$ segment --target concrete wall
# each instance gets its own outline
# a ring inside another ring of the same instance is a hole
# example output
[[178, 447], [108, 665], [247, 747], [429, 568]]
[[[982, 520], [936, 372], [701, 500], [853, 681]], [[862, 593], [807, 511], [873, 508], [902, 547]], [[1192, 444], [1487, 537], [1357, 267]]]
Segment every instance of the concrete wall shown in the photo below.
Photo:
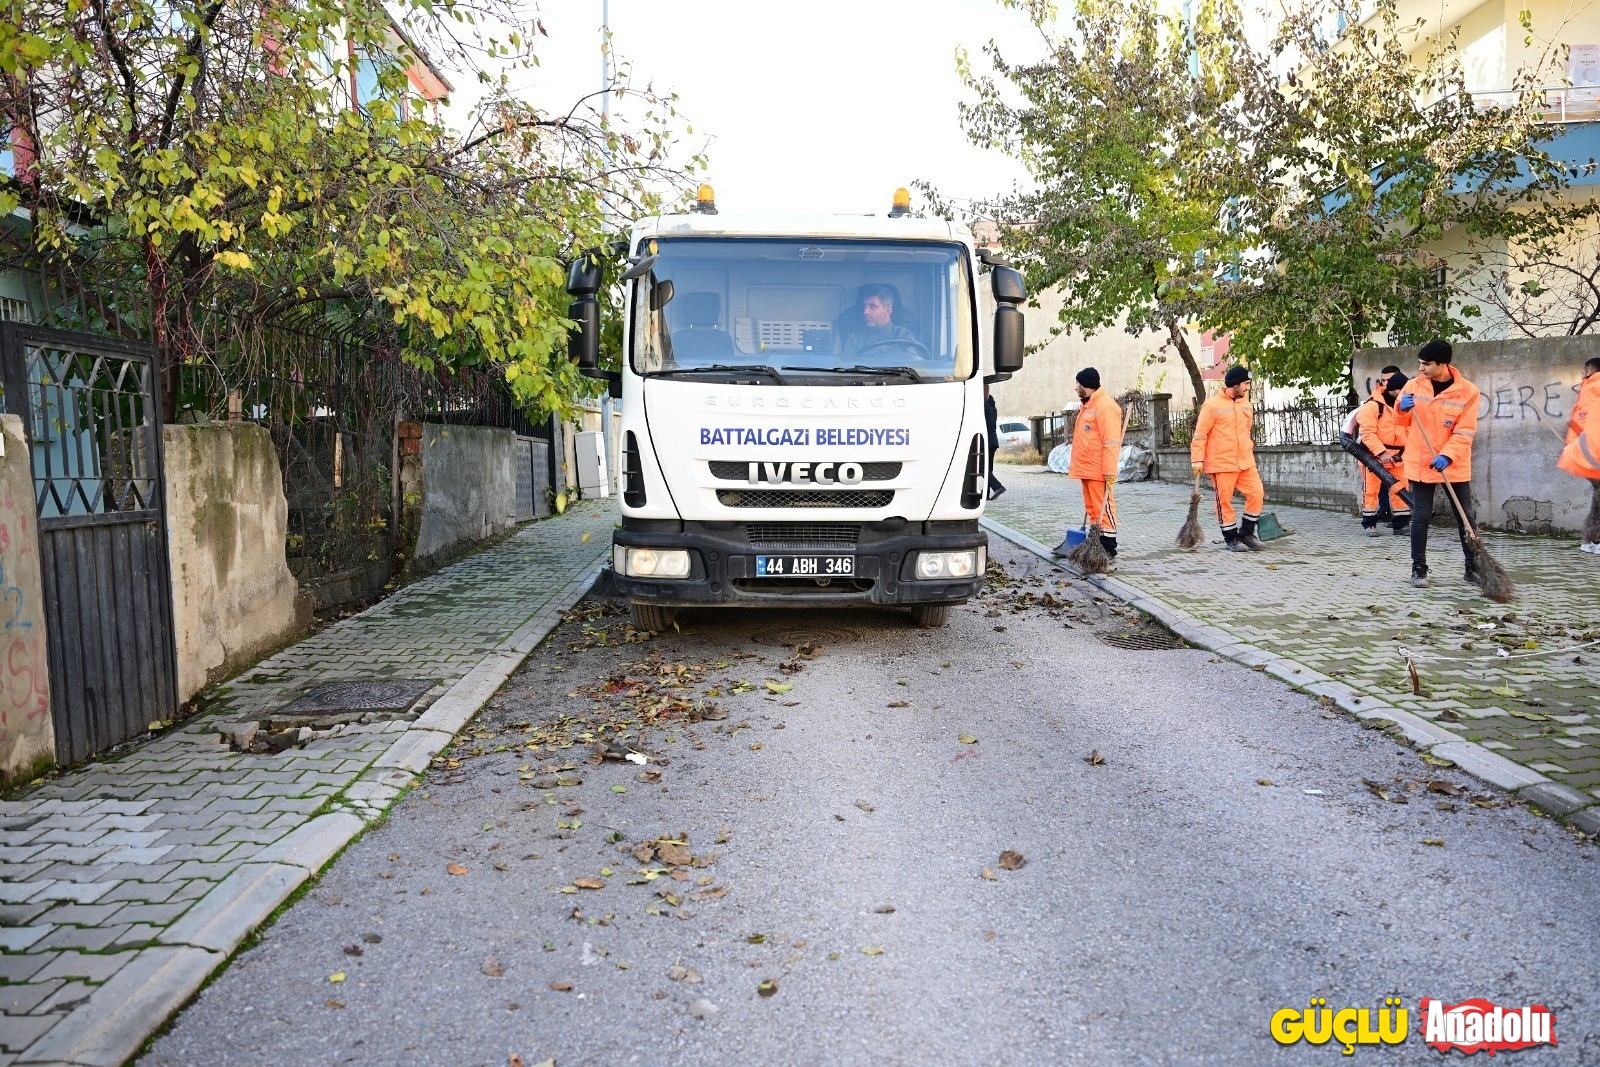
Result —
[[[1256, 450], [1257, 463], [1269, 500], [1280, 503], [1359, 513], [1362, 484], [1357, 463], [1339, 446], [1298, 445], [1294, 446], [1258, 446]], [[1185, 485], [1193, 483], [1188, 448], [1159, 449], [1154, 477], [1158, 480]]]
[[[1115, 396], [1131, 389], [1172, 394], [1173, 411], [1186, 410], [1194, 405], [1188, 375], [1175, 348], [1171, 347], [1165, 334], [1148, 333], [1130, 334], [1119, 325], [1088, 335], [1077, 332], [1059, 334], [1028, 355], [1024, 369], [1011, 380], [991, 386], [1000, 418], [1023, 418], [1078, 407], [1074, 376], [1087, 365], [1099, 369], [1103, 385]], [[1038, 295], [1038, 307], [1024, 307], [1024, 332], [1029, 346], [1044, 341], [1058, 324], [1062, 298], [1058, 291]], [[1197, 359], [1201, 358], [1201, 338], [1190, 331], [1185, 335]], [[982, 329], [992, 329], [992, 323], [984, 322]]]
[[513, 453], [515, 434], [512, 430], [462, 426], [424, 424], [420, 457], [420, 513], [412, 559], [417, 564], [425, 567], [441, 561], [471, 545], [514, 527], [516, 506]]
[[[1455, 367], [1483, 391], [1473, 457], [1473, 490], [1480, 523], [1492, 528], [1539, 533], [1577, 533], [1592, 499], [1588, 485], [1554, 467], [1585, 359], [1600, 356], [1600, 336], [1569, 337], [1463, 343], [1455, 346]], [[1375, 371], [1390, 362], [1415, 375], [1417, 347], [1372, 349], [1359, 353], [1355, 361], [1356, 387], [1364, 396]]]
[[279, 463], [267, 429], [238, 421], [167, 426], [164, 430], [165, 480], [177, 650], [177, 674], [179, 703], [188, 701], [209, 684], [228, 677], [286, 644], [309, 624], [309, 606], [299, 598], [299, 586], [287, 566], [285, 548], [287, 505]]
[[34, 777], [54, 763], [55, 743], [49, 693], [47, 649], [31, 460], [21, 418], [15, 415], [0, 415], [0, 430], [3, 434], [4, 456], [0, 458], [0, 597], [4, 603], [4, 662], [3, 680], [0, 684], [0, 784], [9, 785]]

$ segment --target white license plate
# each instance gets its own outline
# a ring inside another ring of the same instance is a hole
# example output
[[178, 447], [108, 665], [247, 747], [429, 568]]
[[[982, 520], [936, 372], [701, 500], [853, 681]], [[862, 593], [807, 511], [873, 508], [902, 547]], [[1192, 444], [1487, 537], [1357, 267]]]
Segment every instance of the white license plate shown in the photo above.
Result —
[[829, 556], [757, 555], [756, 560], [756, 577], [849, 577], [854, 575], [854, 556]]

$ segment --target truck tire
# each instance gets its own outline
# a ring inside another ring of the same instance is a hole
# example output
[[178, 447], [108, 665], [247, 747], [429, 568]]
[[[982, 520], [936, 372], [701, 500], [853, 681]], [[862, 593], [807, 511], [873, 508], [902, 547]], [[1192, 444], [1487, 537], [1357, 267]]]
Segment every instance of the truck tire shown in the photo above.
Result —
[[630, 610], [632, 625], [637, 629], [663, 633], [673, 628], [676, 612], [674, 608], [636, 600], [630, 600]]
[[918, 604], [910, 607], [910, 612], [913, 623], [919, 628], [928, 629], [942, 628], [948, 621], [952, 605], [944, 602], [944, 604]]

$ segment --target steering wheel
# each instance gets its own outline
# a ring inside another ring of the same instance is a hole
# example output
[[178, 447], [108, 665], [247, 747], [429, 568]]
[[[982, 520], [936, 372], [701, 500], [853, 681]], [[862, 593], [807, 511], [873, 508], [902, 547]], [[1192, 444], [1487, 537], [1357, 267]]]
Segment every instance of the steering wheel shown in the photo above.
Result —
[[912, 346], [922, 353], [917, 358], [924, 360], [932, 360], [932, 352], [927, 346], [912, 338], [887, 338], [870, 342], [855, 353], [855, 358], [862, 358], [869, 352], [880, 347], [895, 346]]

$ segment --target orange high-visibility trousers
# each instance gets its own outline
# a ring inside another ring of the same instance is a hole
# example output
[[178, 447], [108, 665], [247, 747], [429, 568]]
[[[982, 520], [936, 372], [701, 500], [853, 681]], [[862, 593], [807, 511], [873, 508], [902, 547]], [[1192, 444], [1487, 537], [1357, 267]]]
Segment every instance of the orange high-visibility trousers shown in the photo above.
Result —
[[[1362, 510], [1363, 518], [1370, 518], [1378, 516], [1383, 483], [1380, 478], [1369, 470], [1363, 468], [1365, 479], [1365, 489]], [[1397, 479], [1396, 484], [1389, 492], [1389, 501], [1392, 514], [1395, 519], [1409, 518], [1410, 508], [1400, 496], [1401, 491], [1408, 488], [1409, 483], [1398, 465], [1389, 470]]]
[[1116, 510], [1114, 500], [1108, 500], [1108, 487], [1104, 479], [1081, 479], [1085, 510], [1090, 524], [1100, 524], [1103, 532], [1107, 536], [1115, 536], [1117, 532]]
[[1225, 533], [1237, 530], [1238, 520], [1232, 504], [1232, 498], [1235, 492], [1242, 493], [1245, 499], [1244, 517], [1249, 520], [1258, 520], [1264, 508], [1264, 488], [1257, 467], [1253, 466], [1240, 471], [1221, 471], [1211, 474], [1216, 490], [1216, 505], [1219, 522]]

